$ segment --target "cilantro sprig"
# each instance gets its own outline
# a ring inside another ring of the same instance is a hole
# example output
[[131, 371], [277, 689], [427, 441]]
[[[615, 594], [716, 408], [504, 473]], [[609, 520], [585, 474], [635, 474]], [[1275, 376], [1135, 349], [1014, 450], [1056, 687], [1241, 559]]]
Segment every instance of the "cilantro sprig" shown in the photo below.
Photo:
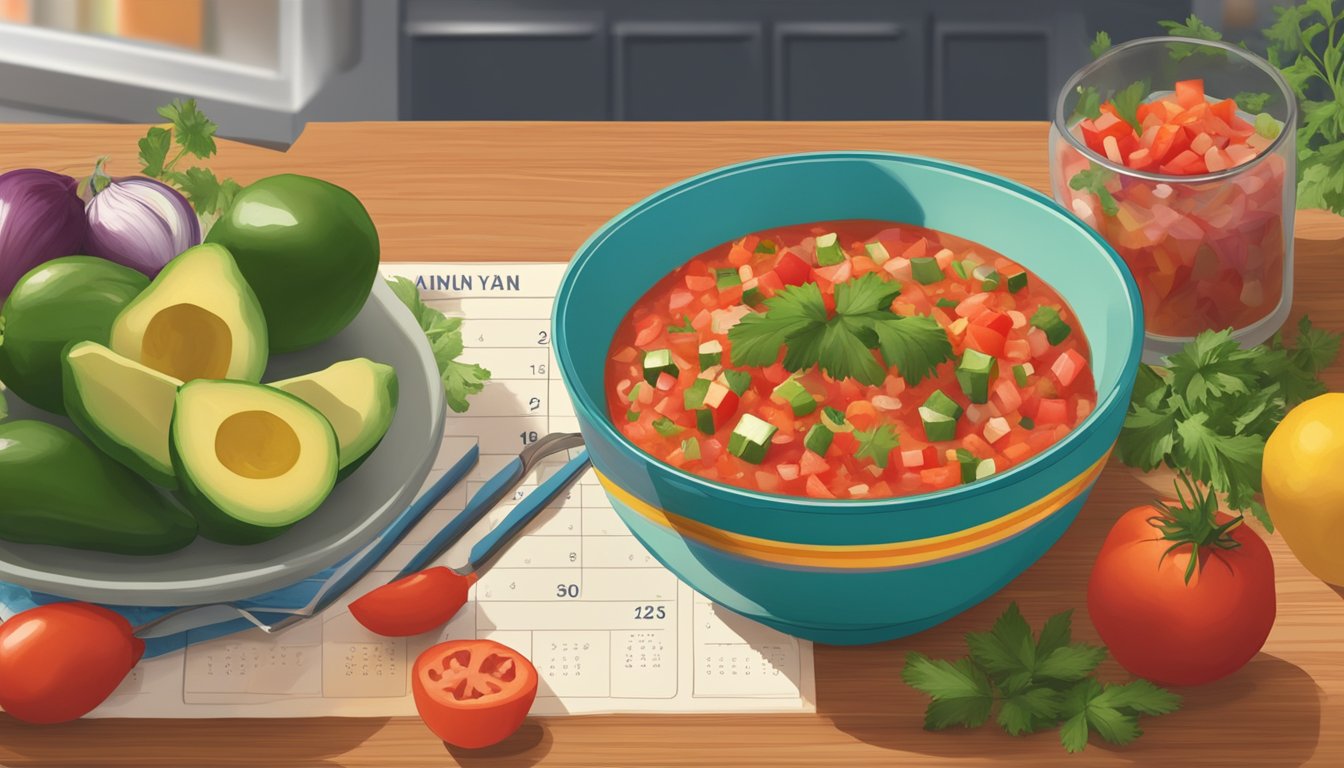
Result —
[[901, 677], [908, 685], [932, 697], [925, 714], [924, 727], [932, 731], [958, 726], [972, 728], [984, 725], [992, 716], [1009, 735], [1021, 735], [1059, 727], [1061, 744], [1071, 753], [1084, 750], [1093, 731], [1112, 744], [1127, 744], [1140, 737], [1139, 715], [1165, 715], [1179, 709], [1180, 697], [1141, 678], [1128, 683], [1101, 683], [1093, 673], [1106, 656], [1106, 648], [1071, 640], [1071, 610], [1049, 618], [1035, 635], [1015, 603], [1011, 603], [989, 631], [967, 633], [968, 656], [952, 661], [931, 659], [920, 653], [908, 653]]
[[1290, 345], [1279, 332], [1266, 344], [1243, 350], [1227, 330], [1202, 333], [1161, 366], [1142, 366], [1116, 450], [1121, 462], [1146, 472], [1163, 465], [1224, 495], [1228, 508], [1240, 513], [1250, 512], [1273, 532], [1273, 522], [1256, 496], [1261, 492], [1261, 465], [1264, 447], [1271, 432], [1293, 406], [1326, 391], [1317, 376], [1340, 355], [1341, 335], [1315, 328], [1305, 315], [1298, 324], [1295, 342]]
[[1098, 197], [1103, 211], [1106, 215], [1113, 216], [1118, 213], [1118, 204], [1112, 193], [1107, 188], [1107, 183], [1113, 178], [1115, 173], [1094, 163], [1089, 168], [1077, 172], [1069, 181], [1069, 185], [1073, 190], [1090, 192]]
[[952, 358], [952, 344], [937, 321], [927, 316], [901, 316], [891, 311], [890, 304], [900, 290], [900, 284], [870, 273], [836, 285], [834, 317], [829, 316], [820, 288], [815, 282], [786, 287], [764, 301], [765, 311], [747, 314], [728, 333], [734, 364], [744, 366], [767, 366], [775, 363], [784, 349], [782, 364], [789, 372], [818, 367], [834, 379], [852, 378], [869, 386], [883, 382], [887, 371], [872, 354], [877, 350], [888, 367], [894, 365], [909, 384], [915, 384], [933, 373], [936, 366]]
[[890, 452], [899, 446], [899, 436], [893, 427], [888, 424], [880, 424], [869, 430], [854, 429], [854, 435], [858, 446], [854, 454], [856, 458], [862, 459], [867, 458], [881, 468], [885, 468], [889, 462]]
[[447, 403], [452, 410], [459, 413], [465, 412], [468, 407], [467, 397], [482, 392], [485, 382], [491, 378], [491, 373], [480, 365], [464, 363], [456, 359], [462, 354], [464, 347], [461, 329], [462, 319], [457, 317], [448, 317], [424, 304], [415, 283], [399, 275], [387, 281], [393, 292], [410, 310], [428, 339], [444, 385]]
[[175, 100], [168, 105], [158, 108], [157, 113], [169, 122], [169, 127], [152, 126], [138, 142], [141, 171], [146, 176], [160, 180], [181, 190], [200, 216], [223, 214], [242, 187], [231, 179], [220, 179], [209, 168], [198, 166], [178, 168], [185, 157], [205, 160], [216, 154], [217, 146], [214, 138], [218, 126], [200, 111], [194, 99]]

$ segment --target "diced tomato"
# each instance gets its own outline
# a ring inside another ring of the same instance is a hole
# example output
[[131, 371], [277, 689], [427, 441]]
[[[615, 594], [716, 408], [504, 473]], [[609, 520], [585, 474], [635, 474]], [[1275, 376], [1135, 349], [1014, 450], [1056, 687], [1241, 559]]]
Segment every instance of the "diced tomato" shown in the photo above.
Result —
[[1025, 361], [1031, 358], [1031, 347], [1029, 342], [1024, 339], [1010, 339], [1005, 345], [1004, 355], [1010, 360], [1017, 361]]
[[817, 475], [812, 475], [807, 478], [805, 488], [807, 495], [816, 498], [835, 499], [835, 496], [820, 479]]
[[757, 485], [762, 491], [769, 493], [776, 492], [782, 487], [783, 483], [782, 479], [776, 474], [772, 472], [758, 471], [754, 473]]
[[1067, 405], [1066, 400], [1054, 398], [1042, 398], [1036, 411], [1035, 420], [1038, 424], [1063, 424], [1068, 420]]
[[1187, 109], [1200, 104], [1206, 104], [1203, 80], [1193, 79], [1193, 80], [1176, 81], [1174, 88], [1176, 100], [1183, 107]]
[[715, 278], [708, 276], [687, 275], [685, 279], [686, 286], [691, 290], [697, 292], [702, 292], [710, 290], [715, 287]]
[[1073, 349], [1068, 349], [1057, 357], [1051, 368], [1051, 372], [1063, 387], [1069, 387], [1086, 367], [1087, 363], [1083, 356]]
[[851, 260], [847, 259], [841, 263], [825, 267], [819, 266], [812, 269], [813, 276], [818, 280], [834, 285], [847, 281], [853, 276], [853, 268]]
[[[1002, 449], [1001, 454], [1006, 458], [1015, 463], [1019, 463], [1031, 454], [1031, 449], [1027, 444], [1020, 442], [1011, 442]], [[1010, 440], [1014, 439], [1010, 436]]]
[[740, 402], [740, 397], [730, 389], [718, 405], [709, 407], [715, 431], [725, 427], [733, 417], [737, 414]]
[[967, 328], [966, 337], [966, 346], [991, 356], [998, 357], [1003, 355], [1007, 339], [1003, 334], [995, 331], [988, 327], [973, 323]]
[[734, 266], [741, 266], [749, 263], [752, 259], [754, 254], [754, 250], [759, 243], [759, 236], [752, 235], [733, 243], [728, 256], [729, 263]]
[[871, 402], [860, 400], [849, 403], [845, 412], [846, 420], [857, 428], [862, 429], [871, 429], [876, 422], [877, 418], [876, 408]]
[[931, 490], [950, 488], [960, 484], [960, 467], [950, 464], [939, 467], [924, 469], [920, 471], [919, 475], [922, 482]]
[[990, 311], [983, 314], [976, 318], [973, 324], [981, 325], [994, 331], [1000, 334], [1007, 335], [1014, 326], [1013, 320], [1008, 314]]
[[801, 475], [806, 476], [821, 474], [827, 472], [831, 469], [830, 464], [822, 457], [812, 451], [808, 450], [803, 452], [799, 460], [798, 468]]
[[767, 298], [772, 296], [784, 286], [784, 283], [776, 271], [772, 270], [760, 275], [757, 279], [757, 286]]
[[811, 266], [800, 257], [791, 251], [784, 251], [777, 263], [774, 270], [784, 285], [801, 285], [806, 282], [810, 274]]
[[977, 457], [983, 459], [992, 458], [994, 455], [994, 448], [979, 435], [974, 433], [969, 433], [962, 440], [962, 446]]
[[1007, 414], [1018, 410], [1022, 404], [1021, 394], [1011, 377], [1001, 376], [997, 382], [989, 400], [998, 410], [1000, 414]]

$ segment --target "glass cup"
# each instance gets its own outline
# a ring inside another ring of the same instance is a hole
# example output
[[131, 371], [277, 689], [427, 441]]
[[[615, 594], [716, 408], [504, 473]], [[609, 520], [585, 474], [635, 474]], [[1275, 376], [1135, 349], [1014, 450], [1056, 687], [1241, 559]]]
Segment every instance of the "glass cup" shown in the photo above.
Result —
[[[1284, 323], [1292, 303], [1292, 237], [1296, 181], [1295, 152], [1296, 98], [1279, 72], [1255, 54], [1225, 43], [1177, 37], [1153, 37], [1120, 44], [1072, 75], [1057, 101], [1049, 142], [1053, 196], [1103, 236], [1123, 258], [1137, 281], [1144, 306], [1146, 333], [1143, 358], [1150, 363], [1175, 352], [1201, 331], [1230, 329], [1243, 347], [1263, 343]], [[1192, 110], [1178, 115], [1154, 114], [1154, 107], [1140, 112], [1149, 120], [1138, 143], [1103, 142], [1103, 153], [1090, 148], [1083, 131], [1106, 122], [1085, 123], [1079, 105], [1095, 94], [1103, 103], [1127, 88], [1148, 103], [1174, 92], [1177, 81], [1202, 80], [1210, 104], [1236, 97], [1236, 108], [1203, 109], [1191, 98]], [[1125, 165], [1128, 154], [1146, 148], [1151, 159], [1167, 140], [1203, 154], [1213, 145], [1212, 173], [1176, 175], [1179, 162], [1155, 163], [1138, 171]], [[1223, 152], [1204, 130], [1230, 113], [1234, 118], [1223, 122], [1234, 131], [1253, 130], [1245, 140], [1256, 152]], [[1159, 125], [1181, 124], [1160, 135]]]

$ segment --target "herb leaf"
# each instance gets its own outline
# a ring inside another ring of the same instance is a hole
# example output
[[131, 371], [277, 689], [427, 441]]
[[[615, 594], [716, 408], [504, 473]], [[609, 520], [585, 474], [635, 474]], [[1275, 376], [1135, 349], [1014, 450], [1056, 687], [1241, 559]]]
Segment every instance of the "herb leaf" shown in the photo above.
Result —
[[424, 304], [415, 283], [399, 275], [387, 281], [394, 294], [408, 307], [428, 339], [445, 388], [446, 402], [453, 411], [461, 413], [468, 409], [468, 397], [482, 391], [485, 383], [491, 376], [490, 372], [479, 365], [463, 363], [454, 359], [463, 353], [464, 347], [461, 330], [462, 318], [450, 318]]
[[668, 328], [668, 333], [693, 333], [697, 331], [692, 324], [690, 316], [682, 315], [683, 323], [679, 325], [673, 325]]
[[1115, 176], [1110, 170], [1093, 164], [1090, 168], [1079, 171], [1069, 180], [1069, 186], [1074, 190], [1091, 192], [1097, 196], [1106, 215], [1113, 216], [1118, 213], [1118, 203], [1105, 185]]
[[1239, 108], [1249, 113], [1259, 113], [1263, 111], [1265, 106], [1272, 97], [1272, 94], [1261, 92], [1251, 92], [1243, 91], [1238, 93], [1233, 97]]
[[924, 726], [931, 731], [958, 725], [974, 728], [982, 725], [990, 718], [994, 697], [988, 679], [968, 658], [955, 661], [933, 660], [922, 654], [910, 652], [902, 672], [902, 679], [910, 686], [928, 695], [933, 699], [926, 711]]
[[143, 173], [147, 176], [157, 178], [162, 175], [167, 157], [172, 141], [172, 135], [169, 130], [156, 126], [149, 128], [144, 138], [138, 140], [139, 156]]
[[174, 139], [186, 152], [200, 159], [206, 159], [215, 154], [217, 147], [213, 138], [218, 126], [199, 111], [195, 98], [183, 100], [178, 99], [165, 106], [158, 108], [157, 113], [172, 123]]
[[1080, 86], [1076, 89], [1080, 97], [1074, 107], [1074, 115], [1091, 119], [1095, 119], [1100, 116], [1100, 107], [1101, 101], [1099, 91], [1093, 86]]
[[835, 316], [829, 319], [820, 289], [816, 282], [786, 287], [764, 302], [765, 311], [746, 315], [729, 330], [730, 356], [736, 365], [763, 366], [775, 363], [784, 348], [783, 366], [792, 372], [816, 366], [834, 379], [852, 378], [869, 386], [883, 382], [888, 372], [874, 357], [871, 350], [879, 349], [888, 366], [895, 365], [910, 384], [916, 383], [953, 355], [950, 341], [936, 321], [926, 317], [904, 317], [889, 310], [892, 299], [900, 292], [899, 284], [870, 273], [836, 285]]
[[1095, 36], [1093, 41], [1089, 45], [1089, 52], [1094, 59], [1099, 57], [1112, 47], [1112, 42], [1108, 33], [1104, 31], [1098, 31]]
[[1112, 100], [1118, 116], [1130, 124], [1136, 132], [1141, 134], [1143, 130], [1142, 125], [1137, 116], [1137, 111], [1150, 91], [1147, 81], [1137, 81], [1116, 93]]
[[893, 427], [887, 424], [881, 424], [870, 430], [855, 430], [854, 434], [859, 446], [854, 454], [857, 459], [870, 458], [878, 467], [885, 468], [889, 460], [890, 452], [899, 445], [899, 437]]

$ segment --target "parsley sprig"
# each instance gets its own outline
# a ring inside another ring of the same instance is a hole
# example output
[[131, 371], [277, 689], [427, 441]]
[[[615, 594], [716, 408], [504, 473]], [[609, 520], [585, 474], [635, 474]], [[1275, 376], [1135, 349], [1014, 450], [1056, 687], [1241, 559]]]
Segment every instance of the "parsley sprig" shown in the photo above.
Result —
[[879, 424], [870, 430], [854, 429], [854, 436], [858, 446], [855, 452], [855, 457], [861, 459], [868, 458], [880, 468], [885, 468], [889, 462], [890, 452], [899, 446], [899, 436], [893, 427], [888, 424]]
[[1334, 361], [1340, 352], [1341, 335], [1314, 328], [1305, 315], [1298, 324], [1296, 341], [1290, 346], [1280, 332], [1264, 345], [1242, 350], [1228, 330], [1202, 333], [1160, 367], [1143, 365], [1135, 386], [1130, 408], [1117, 444], [1117, 454], [1123, 463], [1146, 472], [1163, 465], [1224, 495], [1228, 508], [1241, 513], [1250, 512], [1272, 532], [1274, 524], [1256, 497], [1261, 491], [1261, 463], [1266, 439], [1291, 407], [1326, 391], [1317, 375]]
[[1118, 203], [1107, 187], [1107, 183], [1115, 177], [1113, 172], [1092, 162], [1089, 168], [1078, 171], [1069, 181], [1069, 186], [1073, 189], [1079, 191], [1087, 191], [1097, 196], [1103, 211], [1106, 215], [1115, 216], [1118, 212]]
[[485, 383], [492, 374], [480, 365], [464, 363], [456, 359], [462, 354], [464, 347], [461, 329], [462, 318], [445, 316], [424, 303], [415, 284], [406, 278], [397, 276], [387, 281], [393, 292], [411, 311], [428, 339], [444, 385], [447, 403], [452, 410], [461, 414], [468, 409], [467, 397], [482, 392]]
[[888, 372], [871, 353], [877, 349], [887, 366], [895, 366], [908, 383], [915, 384], [933, 373], [937, 365], [953, 358], [951, 342], [937, 321], [927, 316], [900, 316], [889, 309], [892, 301], [900, 292], [900, 284], [870, 273], [836, 285], [834, 318], [829, 316], [819, 287], [815, 282], [786, 287], [764, 302], [765, 311], [746, 315], [728, 331], [732, 360], [738, 366], [767, 366], [775, 363], [784, 349], [782, 364], [789, 372], [817, 367], [836, 380], [850, 378], [869, 385], [881, 384]]
[[[158, 108], [157, 113], [169, 122], [169, 127], [152, 126], [138, 142], [141, 171], [146, 176], [164, 181], [182, 191], [199, 215], [223, 214], [242, 187], [231, 179], [220, 179], [209, 168], [198, 166], [178, 168], [184, 158], [208, 159], [217, 152], [214, 136], [219, 127], [200, 111], [194, 99], [175, 100], [168, 105]], [[178, 150], [172, 153], [174, 144]]]
[[1082, 752], [1092, 731], [1111, 744], [1128, 744], [1143, 734], [1138, 723], [1139, 715], [1162, 715], [1178, 710], [1181, 698], [1141, 678], [1128, 683], [1101, 683], [1092, 674], [1107, 655], [1104, 647], [1071, 640], [1071, 610], [1052, 616], [1035, 636], [1015, 603], [1011, 603], [989, 631], [966, 634], [969, 656], [952, 661], [931, 659], [920, 653], [908, 653], [901, 677], [908, 685], [932, 697], [923, 724], [931, 731], [957, 726], [972, 728], [985, 724], [992, 716], [1012, 736], [1059, 727], [1061, 743], [1068, 752]]

